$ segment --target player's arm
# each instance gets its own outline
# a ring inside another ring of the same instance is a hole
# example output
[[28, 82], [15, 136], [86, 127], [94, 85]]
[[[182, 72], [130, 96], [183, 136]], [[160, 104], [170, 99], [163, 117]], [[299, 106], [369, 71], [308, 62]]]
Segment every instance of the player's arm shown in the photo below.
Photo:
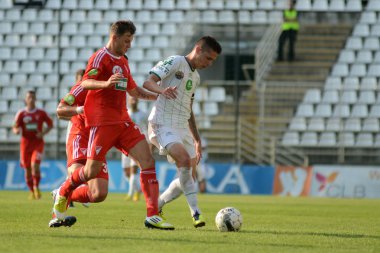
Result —
[[44, 135], [48, 134], [53, 127], [53, 123], [52, 118], [49, 117], [45, 111], [42, 116], [43, 118], [43, 122], [46, 123], [47, 127], [44, 127], [41, 132], [37, 132], [36, 136], [39, 138], [43, 138]]
[[20, 134], [20, 127], [17, 123], [14, 123], [13, 127], [12, 125], [12, 129], [13, 133], [17, 135]]
[[158, 94], [150, 92], [138, 86], [134, 89], [127, 92], [133, 97], [140, 98], [138, 99], [151, 100], [156, 100], [158, 95]]
[[62, 102], [60, 102], [57, 108], [56, 112], [59, 119], [68, 120], [70, 120], [72, 116], [75, 116], [83, 113], [83, 106], [74, 106], [68, 105]]
[[17, 135], [20, 134], [21, 130], [20, 123], [19, 124], [20, 120], [20, 113], [19, 111], [15, 117], [15, 120], [13, 125], [12, 128], [13, 133]]
[[81, 86], [85, 89], [90, 90], [103, 89], [112, 87], [114, 85], [119, 82], [121, 78], [125, 78], [124, 77], [121, 73], [115, 73], [106, 81], [101, 81], [93, 79], [88, 79], [84, 80], [81, 82]]
[[191, 100], [191, 111], [189, 121], [188, 119], [189, 124], [189, 128], [192, 134], [194, 139], [195, 147], [197, 158], [197, 165], [202, 157], [202, 148], [201, 139], [197, 128], [194, 114], [192, 108], [193, 101], [194, 99], [194, 94]]
[[165, 98], [170, 99], [175, 99], [177, 96], [177, 90], [176, 92], [177, 87], [168, 87], [164, 89], [157, 83], [161, 81], [161, 80], [156, 74], [152, 73], [151, 73], [148, 78], [144, 81], [143, 87], [148, 90], [154, 93], [156, 93], [164, 96]]

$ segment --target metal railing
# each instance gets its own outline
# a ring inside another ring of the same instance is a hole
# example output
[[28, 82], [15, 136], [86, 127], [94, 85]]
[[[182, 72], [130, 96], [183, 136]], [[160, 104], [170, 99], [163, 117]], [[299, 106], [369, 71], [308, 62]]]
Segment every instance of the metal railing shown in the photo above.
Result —
[[238, 141], [240, 148], [239, 157], [239, 161], [243, 162], [247, 161], [262, 165], [290, 165], [301, 166], [299, 165], [307, 166], [309, 161], [307, 156], [301, 151], [291, 148], [282, 146], [279, 140], [275, 137], [259, 130], [256, 125], [249, 121], [243, 116], [241, 116], [239, 122], [239, 132]]

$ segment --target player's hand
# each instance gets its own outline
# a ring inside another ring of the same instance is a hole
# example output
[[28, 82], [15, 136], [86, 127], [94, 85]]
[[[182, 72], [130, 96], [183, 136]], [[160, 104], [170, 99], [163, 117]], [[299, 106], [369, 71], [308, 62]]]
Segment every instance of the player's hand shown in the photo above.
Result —
[[43, 135], [42, 132], [37, 132], [36, 135], [37, 138], [42, 139]]
[[104, 88], [108, 88], [112, 87], [117, 83], [119, 83], [121, 78], [125, 78], [124, 77], [121, 73], [116, 73], [113, 75], [106, 81], [105, 86]]
[[196, 159], [196, 161], [198, 165], [202, 157], [202, 150], [201, 143], [199, 142], [195, 142], [196, 156], [197, 161]]
[[176, 99], [177, 97], [177, 87], [169, 87], [165, 88], [163, 92], [160, 94], [163, 95], [165, 98], [170, 99]]

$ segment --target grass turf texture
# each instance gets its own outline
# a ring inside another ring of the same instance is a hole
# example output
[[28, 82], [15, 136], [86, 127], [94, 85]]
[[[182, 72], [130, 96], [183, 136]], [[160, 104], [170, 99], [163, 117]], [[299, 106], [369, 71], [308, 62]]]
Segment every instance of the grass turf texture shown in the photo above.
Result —
[[[68, 214], [78, 217], [77, 223], [72, 227], [48, 228], [52, 203], [49, 193], [43, 192], [42, 199], [37, 201], [28, 201], [28, 192], [16, 191], [0, 191], [0, 252], [37, 253], [50, 252], [92, 252], [176, 252], [180, 253], [193, 252], [209, 253], [234, 252], [342, 252], [380, 252], [380, 200], [374, 200], [299, 198], [294, 198], [230, 195], [199, 195], [199, 201], [207, 222], [206, 227], [198, 229], [193, 228], [187, 205], [183, 197], [167, 205], [164, 210], [167, 218], [177, 229], [173, 231], [150, 230], [143, 227], [145, 212], [144, 200], [137, 203], [123, 201], [124, 194], [110, 193], [105, 203], [93, 204], [87, 209], [78, 204], [73, 208], [69, 209]], [[242, 231], [222, 233], [217, 231], [214, 222], [215, 215], [222, 207], [233, 206], [240, 210], [243, 216]]]

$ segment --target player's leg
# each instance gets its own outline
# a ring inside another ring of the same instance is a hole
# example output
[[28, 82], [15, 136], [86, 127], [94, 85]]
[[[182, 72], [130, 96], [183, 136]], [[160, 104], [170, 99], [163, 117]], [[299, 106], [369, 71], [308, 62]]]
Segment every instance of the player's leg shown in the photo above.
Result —
[[131, 160], [127, 155], [123, 154], [122, 155], [121, 162], [124, 173], [125, 176], [129, 183], [129, 188], [128, 192], [125, 197], [125, 201], [126, 199], [128, 201], [132, 199], [131, 190], [132, 192], [130, 176], [131, 176], [131, 171], [130, 164]]
[[25, 170], [24, 172], [25, 174], [24, 175], [26, 184], [28, 187], [30, 192], [29, 197], [30, 201], [31, 200], [35, 199], [34, 195], [33, 186], [33, 182], [31, 166], [31, 157], [32, 153], [27, 151], [26, 147], [24, 147], [21, 143], [20, 150], [20, 166]]
[[40, 199], [41, 197], [41, 193], [39, 189], [39, 184], [41, 179], [40, 170], [40, 162], [41, 164], [44, 148], [44, 144], [43, 142], [41, 143], [35, 147], [32, 153], [31, 160], [31, 164], [33, 183], [33, 189], [35, 197], [35, 199]]
[[96, 177], [103, 167], [103, 162], [108, 151], [113, 145], [119, 137], [119, 126], [104, 126], [100, 127], [92, 127], [90, 131], [87, 154], [87, 160], [85, 166], [81, 167], [73, 172], [73, 173], [61, 186], [58, 193], [56, 198], [55, 198], [53, 211], [58, 219], [62, 219], [65, 215], [68, 200], [71, 194], [77, 187], [86, 182]]
[[205, 225], [205, 223], [198, 204], [197, 191], [194, 178], [196, 166], [196, 155], [192, 137], [187, 129], [176, 129], [175, 133], [181, 141], [181, 143], [177, 142], [171, 143], [165, 146], [165, 148], [169, 154], [175, 161], [178, 169], [180, 185], [188, 203], [193, 219], [193, 223], [195, 227], [200, 227]]
[[155, 162], [152, 155], [144, 134], [142, 134], [138, 127], [132, 123], [125, 126], [127, 128], [124, 132], [117, 147], [124, 152], [128, 153], [130, 157], [136, 161], [141, 169], [140, 176], [140, 181], [141, 189], [145, 197], [147, 209], [147, 216], [145, 222], [145, 226], [149, 228], [154, 228], [171, 230], [175, 228], [171, 224], [166, 222], [165, 220], [158, 216], [158, 207], [159, 185], [156, 177]]
[[32, 168], [32, 172], [33, 186], [33, 190], [35, 199], [40, 199], [41, 197], [41, 193], [39, 187], [40, 182], [41, 178], [40, 171], [40, 163], [37, 163], [33, 162], [31, 166]]
[[130, 176], [129, 182], [130, 186], [130, 196], [132, 196], [132, 200], [136, 202], [137, 201], [139, 200], [140, 195], [138, 183], [138, 174], [137, 176], [138, 169], [138, 165], [132, 160], [131, 159]]

